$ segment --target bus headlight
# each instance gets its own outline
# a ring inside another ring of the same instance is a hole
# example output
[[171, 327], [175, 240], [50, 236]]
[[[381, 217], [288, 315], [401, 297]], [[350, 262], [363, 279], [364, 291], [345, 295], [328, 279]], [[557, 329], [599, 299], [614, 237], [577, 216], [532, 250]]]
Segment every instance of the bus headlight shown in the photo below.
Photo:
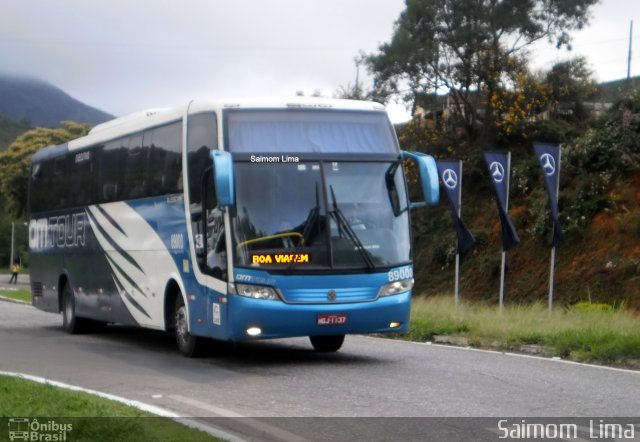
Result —
[[241, 283], [235, 283], [236, 293], [241, 296], [257, 299], [270, 300], [279, 300], [280, 298], [276, 290], [272, 287]]
[[410, 279], [406, 279], [398, 281], [392, 282], [383, 286], [380, 290], [378, 296], [382, 297], [383, 296], [388, 296], [397, 294], [405, 292], [410, 290], [413, 286], [413, 280], [411, 277]]

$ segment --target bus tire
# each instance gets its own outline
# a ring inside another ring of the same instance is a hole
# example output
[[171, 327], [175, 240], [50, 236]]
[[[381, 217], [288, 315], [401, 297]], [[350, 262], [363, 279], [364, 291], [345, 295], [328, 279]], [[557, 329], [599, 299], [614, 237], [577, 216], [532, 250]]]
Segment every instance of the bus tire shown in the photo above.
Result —
[[326, 336], [310, 336], [309, 338], [314, 349], [319, 352], [335, 352], [339, 350], [343, 344], [346, 335], [328, 335]]
[[63, 286], [62, 297], [63, 328], [70, 334], [75, 334], [82, 333], [85, 329], [85, 320], [77, 317], [75, 305], [75, 296], [73, 291], [68, 282]]
[[187, 310], [182, 297], [181, 294], [178, 294], [175, 305], [174, 314], [174, 329], [177, 345], [179, 350], [184, 356], [192, 358], [199, 357], [203, 354], [204, 338], [194, 336], [189, 333]]

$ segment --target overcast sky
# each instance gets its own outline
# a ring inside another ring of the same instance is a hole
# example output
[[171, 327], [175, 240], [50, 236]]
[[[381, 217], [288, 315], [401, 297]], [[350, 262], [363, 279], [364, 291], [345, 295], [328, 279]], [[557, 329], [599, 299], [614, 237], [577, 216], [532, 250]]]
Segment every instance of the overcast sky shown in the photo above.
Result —
[[[34, 76], [53, 83], [81, 101], [118, 116], [146, 108], [180, 105], [193, 98], [218, 97], [291, 96], [300, 91], [310, 94], [318, 89], [330, 97], [339, 86], [354, 82], [356, 71], [353, 59], [359, 51], [372, 52], [390, 39], [395, 21], [404, 7], [404, 0], [111, 0], [3, 0], [0, 9], [0, 71]], [[593, 10], [592, 26], [575, 34], [573, 53], [568, 54], [547, 44], [538, 45], [531, 54], [534, 66], [547, 69], [552, 63], [577, 54], [586, 54], [599, 81], [626, 77], [629, 21], [635, 19], [632, 75], [640, 75], [640, 0], [603, 0]]]

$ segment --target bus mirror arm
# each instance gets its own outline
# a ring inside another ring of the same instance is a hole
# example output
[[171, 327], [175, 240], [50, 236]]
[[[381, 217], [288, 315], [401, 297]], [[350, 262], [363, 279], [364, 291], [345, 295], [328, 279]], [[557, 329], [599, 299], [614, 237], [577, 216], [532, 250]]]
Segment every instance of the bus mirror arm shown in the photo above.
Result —
[[221, 209], [235, 205], [235, 193], [233, 160], [231, 154], [224, 151], [214, 150], [209, 154], [213, 164], [215, 189], [218, 206]]
[[401, 151], [401, 159], [413, 161], [419, 172], [419, 179], [424, 199], [424, 201], [415, 202], [411, 202], [409, 206], [411, 210], [431, 205], [436, 205], [439, 201], [439, 180], [436, 163], [434, 158], [421, 152], [407, 151]]

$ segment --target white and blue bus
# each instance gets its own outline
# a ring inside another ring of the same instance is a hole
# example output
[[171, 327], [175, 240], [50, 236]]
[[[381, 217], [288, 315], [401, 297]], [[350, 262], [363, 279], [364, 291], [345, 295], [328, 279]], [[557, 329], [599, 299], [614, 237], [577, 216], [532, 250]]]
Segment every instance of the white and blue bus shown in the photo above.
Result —
[[[174, 331], [179, 349], [186, 357], [198, 354], [207, 338], [231, 341], [307, 336], [317, 351], [337, 351], [347, 334], [401, 332], [408, 328], [413, 273], [409, 209], [438, 201], [439, 186], [435, 161], [428, 155], [401, 151], [384, 107], [376, 103], [339, 100], [297, 98], [291, 101], [194, 101], [176, 109], [155, 109], [110, 121], [93, 128], [87, 136], [38, 151], [31, 162], [29, 194], [29, 236], [31, 281], [34, 307], [62, 314], [64, 329], [73, 334], [93, 325], [113, 323]], [[424, 201], [410, 203], [404, 173], [404, 159], [416, 163]]]

